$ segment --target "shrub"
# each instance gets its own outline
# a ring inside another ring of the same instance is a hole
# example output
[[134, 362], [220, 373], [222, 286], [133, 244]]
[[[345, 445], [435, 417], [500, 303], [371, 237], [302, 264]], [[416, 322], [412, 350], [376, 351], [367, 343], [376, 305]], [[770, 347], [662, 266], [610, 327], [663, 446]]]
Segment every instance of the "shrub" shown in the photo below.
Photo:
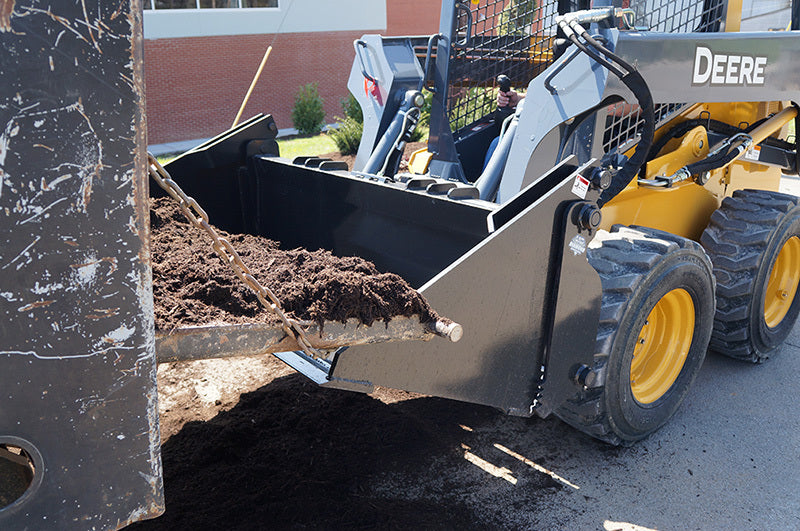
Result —
[[292, 110], [292, 119], [294, 127], [298, 130], [300, 134], [309, 135], [315, 135], [320, 133], [324, 125], [325, 113], [323, 106], [323, 101], [318, 92], [318, 87], [317, 83], [310, 83], [301, 87], [295, 95], [295, 104]]
[[433, 93], [427, 90], [423, 91], [425, 102], [421, 108], [421, 114], [419, 124], [428, 128], [430, 125], [430, 117], [433, 97]]
[[532, 26], [536, 18], [536, 0], [511, 0], [504, 8], [500, 15], [500, 25], [498, 35], [523, 35], [527, 36], [532, 34]]
[[416, 129], [412, 133], [409, 140], [411, 142], [418, 142], [422, 141], [427, 137], [429, 132], [429, 128], [425, 126], [418, 123]]
[[359, 123], [363, 123], [363, 113], [360, 105], [356, 99], [352, 94], [349, 94], [347, 98], [341, 100], [342, 110], [345, 118], [350, 118]]
[[473, 87], [460, 97], [452, 107], [450, 118], [452, 131], [458, 131], [464, 127], [468, 126], [487, 115], [489, 109], [493, 110], [495, 108], [496, 96], [496, 89], [480, 87]]
[[328, 133], [333, 140], [342, 155], [349, 155], [357, 152], [361, 140], [363, 129], [363, 124], [350, 116], [343, 119], [339, 117], [336, 118], [338, 127], [335, 129], [330, 129]]

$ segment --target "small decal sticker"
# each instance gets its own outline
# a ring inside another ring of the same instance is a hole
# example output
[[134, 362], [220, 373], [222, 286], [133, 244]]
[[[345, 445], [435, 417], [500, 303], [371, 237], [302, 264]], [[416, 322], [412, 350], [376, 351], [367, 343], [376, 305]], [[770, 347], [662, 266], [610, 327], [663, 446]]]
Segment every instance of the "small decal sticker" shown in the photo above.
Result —
[[585, 199], [588, 192], [589, 186], [589, 181], [579, 174], [578, 174], [575, 179], [572, 189], [572, 193], [576, 195], [582, 199]]
[[569, 243], [569, 247], [575, 256], [582, 254], [585, 252], [587, 244], [586, 239], [580, 235], [575, 235]]
[[760, 158], [761, 147], [757, 145], [752, 147], [745, 152], [744, 158], [748, 160], [758, 161]]

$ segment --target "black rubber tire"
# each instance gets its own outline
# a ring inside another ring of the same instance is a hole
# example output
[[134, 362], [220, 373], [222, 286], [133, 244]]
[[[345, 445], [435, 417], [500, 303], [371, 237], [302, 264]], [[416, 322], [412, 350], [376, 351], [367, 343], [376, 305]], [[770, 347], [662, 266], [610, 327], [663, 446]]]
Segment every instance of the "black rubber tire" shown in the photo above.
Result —
[[784, 319], [774, 329], [767, 326], [763, 313], [766, 288], [771, 270], [780, 251], [789, 238], [800, 235], [800, 201], [797, 197], [773, 192], [750, 190], [733, 192], [733, 197], [725, 198], [720, 208], [712, 214], [710, 223], [702, 235], [701, 242], [711, 258], [717, 283], [716, 293], [717, 305], [714, 329], [710, 345], [712, 350], [736, 359], [758, 363], [763, 362], [788, 336], [800, 312], [800, 298], [796, 295]]
[[[665, 424], [674, 414], [686, 396], [703, 362], [712, 330], [714, 310], [714, 283], [711, 262], [699, 244], [675, 235], [649, 228], [614, 226], [611, 233], [600, 234], [593, 242], [588, 252], [588, 260], [601, 277], [603, 292], [595, 355], [592, 369], [597, 378], [592, 387], [586, 387], [577, 399], [568, 401], [556, 410], [555, 414], [567, 423], [592, 436], [612, 444], [628, 445], [644, 438]], [[683, 288], [690, 294], [695, 312], [693, 335], [685, 362], [675, 381], [659, 399], [650, 404], [643, 404], [635, 399], [630, 382], [631, 362], [639, 335], [651, 310], [664, 295], [677, 288]]]

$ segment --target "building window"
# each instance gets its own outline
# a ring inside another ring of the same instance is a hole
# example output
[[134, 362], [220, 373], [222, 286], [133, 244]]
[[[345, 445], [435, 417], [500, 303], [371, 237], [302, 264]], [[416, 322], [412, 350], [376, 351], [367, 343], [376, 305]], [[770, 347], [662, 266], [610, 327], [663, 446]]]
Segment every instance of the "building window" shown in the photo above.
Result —
[[278, 8], [278, 0], [145, 0], [145, 9], [163, 10], [170, 9], [196, 9], [219, 8]]

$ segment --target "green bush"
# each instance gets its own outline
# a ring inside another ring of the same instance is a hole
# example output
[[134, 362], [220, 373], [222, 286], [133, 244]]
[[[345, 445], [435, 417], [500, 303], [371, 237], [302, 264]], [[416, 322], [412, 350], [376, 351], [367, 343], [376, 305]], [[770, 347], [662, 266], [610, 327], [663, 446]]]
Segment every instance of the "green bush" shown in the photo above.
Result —
[[433, 93], [425, 89], [423, 92], [425, 102], [421, 108], [421, 114], [419, 124], [428, 128], [430, 125], [430, 117], [433, 97]]
[[451, 113], [450, 119], [451, 123], [451, 129], [455, 132], [467, 126], [484, 117], [487, 109], [494, 109], [496, 100], [496, 89], [489, 87], [473, 87], [468, 90], [468, 92], [458, 99], [453, 107], [455, 111]]
[[350, 118], [355, 121], [363, 124], [363, 113], [360, 105], [356, 99], [352, 94], [349, 94], [347, 98], [341, 100], [342, 110], [345, 118]]
[[526, 36], [532, 34], [532, 25], [536, 18], [536, 0], [512, 0], [504, 8], [500, 15], [500, 20], [499, 35], [513, 35]]
[[348, 97], [341, 100], [341, 106], [345, 117], [336, 117], [337, 129], [331, 129], [328, 134], [333, 139], [342, 155], [348, 155], [356, 153], [360, 144], [363, 131], [363, 113], [359, 103], [351, 93]]
[[294, 127], [303, 135], [315, 135], [320, 133], [324, 125], [325, 113], [323, 106], [323, 101], [318, 92], [318, 87], [317, 83], [310, 83], [301, 87], [295, 95], [295, 104], [292, 110], [292, 119]]
[[411, 142], [416, 142], [423, 141], [427, 136], [429, 132], [429, 128], [423, 125], [418, 122], [416, 129], [413, 131], [409, 140]]
[[[343, 155], [355, 154], [359, 147], [363, 131], [363, 116], [362, 109], [353, 94], [341, 101], [344, 118], [336, 117], [337, 128], [329, 131], [329, 135], [334, 141]], [[430, 111], [432, 100], [432, 93], [425, 91], [425, 103], [421, 109], [421, 115], [416, 128], [409, 141], [416, 142], [424, 140], [428, 136], [430, 119]]]
[[349, 155], [357, 152], [361, 140], [363, 129], [363, 124], [350, 116], [343, 119], [339, 117], [336, 118], [338, 127], [335, 129], [330, 129], [328, 134], [333, 140], [342, 155]]

